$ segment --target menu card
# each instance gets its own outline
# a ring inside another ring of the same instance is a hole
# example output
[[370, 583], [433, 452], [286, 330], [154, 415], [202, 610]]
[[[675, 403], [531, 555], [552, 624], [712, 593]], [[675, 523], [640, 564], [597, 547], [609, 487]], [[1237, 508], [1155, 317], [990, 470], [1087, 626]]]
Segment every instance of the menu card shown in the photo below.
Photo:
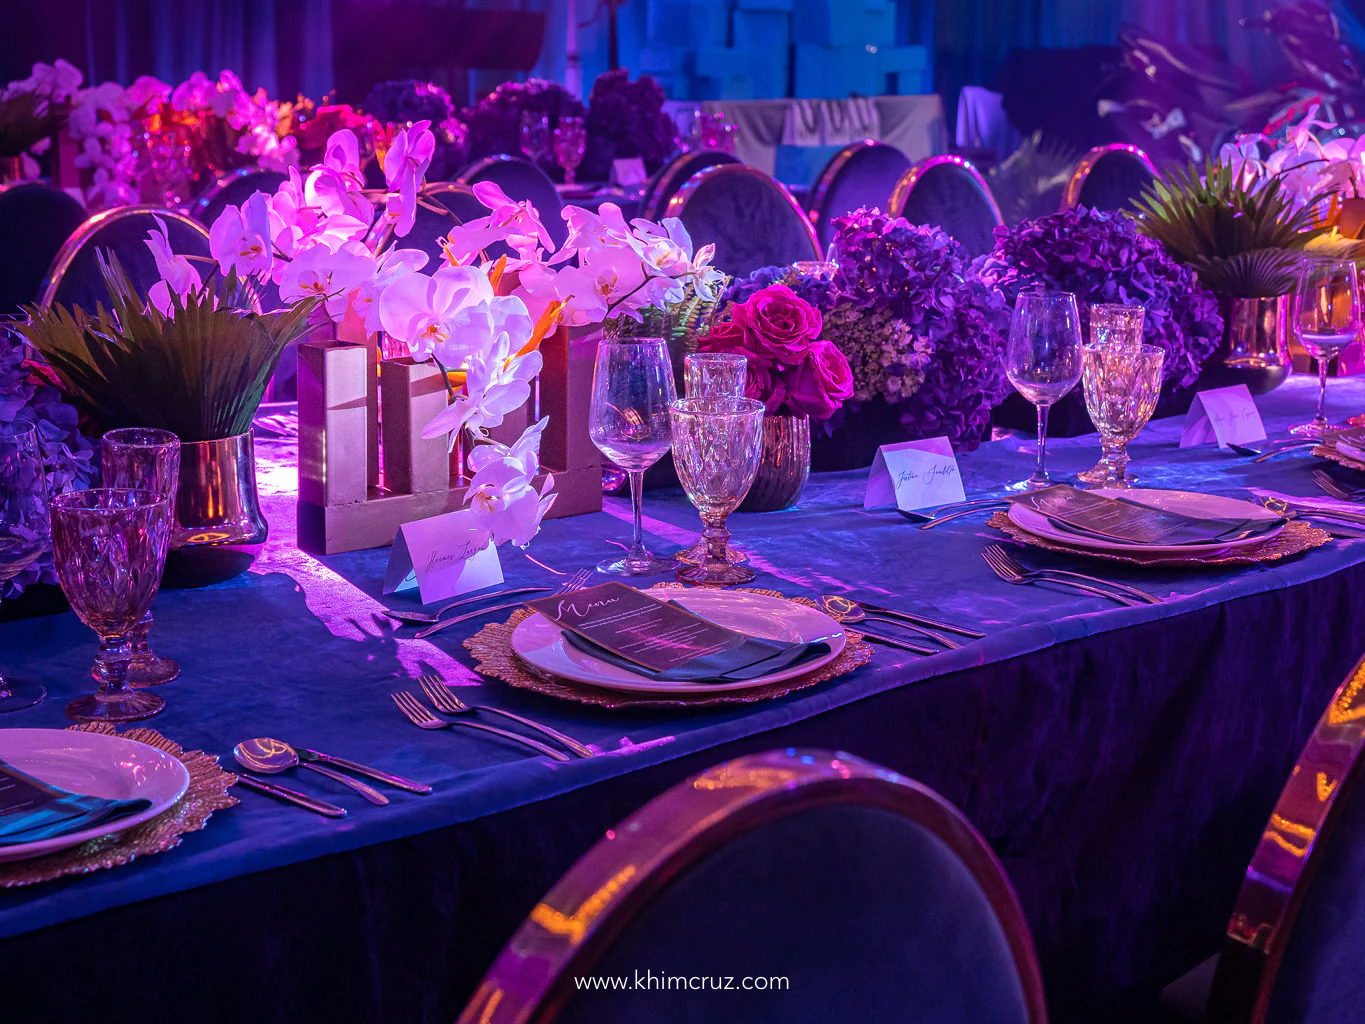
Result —
[[150, 805], [146, 799], [118, 801], [70, 793], [48, 786], [0, 761], [0, 845], [9, 845], [46, 839], [112, 822], [145, 809]]
[[1192, 516], [1151, 507], [1126, 498], [1108, 498], [1065, 485], [1058, 485], [1011, 497], [1010, 501], [1044, 515], [1056, 523], [1080, 532], [1125, 543], [1174, 545], [1233, 541], [1267, 531], [1280, 523], [1279, 518], [1261, 517], [1236, 519]]
[[728, 629], [694, 614], [675, 603], [660, 601], [624, 584], [611, 582], [577, 591], [527, 602], [527, 606], [564, 628], [567, 643], [611, 663], [656, 679], [686, 681], [751, 678], [777, 670], [829, 649], [823, 639], [810, 643], [789, 644], [753, 637]]

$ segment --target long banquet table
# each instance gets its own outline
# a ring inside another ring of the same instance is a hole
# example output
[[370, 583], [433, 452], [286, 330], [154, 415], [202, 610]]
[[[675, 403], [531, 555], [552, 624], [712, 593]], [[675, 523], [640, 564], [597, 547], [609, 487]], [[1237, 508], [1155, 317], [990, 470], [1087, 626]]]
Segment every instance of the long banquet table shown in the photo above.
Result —
[[[1365, 645], [1365, 543], [1345, 539], [1280, 563], [1214, 571], [1097, 569], [1170, 598], [1161, 605], [1133, 609], [1054, 589], [1010, 587], [991, 576], [979, 553], [997, 534], [974, 518], [922, 532], [890, 510], [862, 510], [865, 471], [814, 476], [795, 511], [732, 518], [737, 540], [762, 572], [755, 584], [794, 595], [842, 592], [983, 627], [988, 638], [927, 659], [879, 647], [873, 662], [855, 673], [769, 702], [671, 713], [615, 711], [567, 703], [473, 677], [458, 629], [424, 642], [399, 638], [379, 614], [380, 588], [387, 550], [313, 558], [292, 545], [292, 454], [287, 443], [262, 442], [259, 462], [272, 539], [251, 573], [206, 590], [162, 592], [156, 603], [155, 647], [182, 662], [184, 677], [162, 689], [168, 710], [148, 724], [185, 746], [223, 755], [241, 738], [272, 735], [433, 783], [427, 798], [395, 792], [390, 806], [375, 809], [323, 779], [285, 782], [349, 807], [345, 821], [327, 820], [248, 792], [174, 850], [109, 871], [0, 893], [0, 1002], [5, 1020], [223, 1020], [450, 1021], [534, 902], [606, 828], [685, 775], [745, 752], [797, 745], [845, 749], [930, 784], [959, 806], [993, 844], [1018, 891], [1037, 941], [1054, 1020], [1087, 1020], [1159, 985], [1215, 950], [1240, 878], [1279, 788], [1329, 695]], [[520, 710], [594, 745], [604, 756], [558, 764], [464, 731], [421, 732], [399, 717], [387, 694], [431, 668], [469, 685], [468, 699]], [[1247, 486], [1310, 496], [1312, 457], [1291, 453], [1261, 465], [1211, 446], [1178, 450], [1179, 420], [1154, 423], [1131, 449], [1143, 484], [1245, 494]], [[42, 678], [51, 693], [44, 705], [0, 719], [0, 727], [64, 726], [64, 702], [88, 688], [93, 636], [70, 613], [0, 625], [0, 655], [8, 669]], [[629, 506], [611, 499], [602, 514], [547, 522], [531, 553], [560, 571], [592, 564], [628, 531]], [[960, 459], [969, 495], [987, 492], [1029, 471], [1033, 441], [1006, 437]], [[693, 540], [697, 518], [679, 492], [651, 492], [644, 508], [651, 542], [664, 551]], [[1273, 436], [1310, 412], [1315, 382], [1298, 377], [1259, 402]], [[1096, 460], [1092, 436], [1051, 443], [1052, 466], [1073, 473]], [[1330, 407], [1338, 414], [1365, 408], [1365, 381], [1333, 380]], [[548, 572], [513, 552], [503, 559], [509, 581], [546, 580]], [[1059, 561], [1028, 550], [1029, 562]]]

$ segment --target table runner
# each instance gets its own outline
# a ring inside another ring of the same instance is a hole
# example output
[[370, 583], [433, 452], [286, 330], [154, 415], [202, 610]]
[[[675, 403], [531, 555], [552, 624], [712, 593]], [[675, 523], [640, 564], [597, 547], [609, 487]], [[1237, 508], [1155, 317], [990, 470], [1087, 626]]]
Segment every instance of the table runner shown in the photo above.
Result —
[[[631, 715], [567, 706], [489, 685], [476, 698], [531, 713], [613, 753], [595, 761], [551, 765], [469, 736], [420, 733], [396, 717], [385, 696], [397, 678], [431, 665], [452, 675], [465, 659], [455, 629], [426, 644], [395, 640], [364, 602], [376, 599], [386, 551], [371, 551], [314, 559], [291, 548], [289, 460], [264, 444], [262, 482], [274, 536], [257, 572], [203, 592], [167, 592], [157, 600], [157, 647], [186, 665], [186, 677], [163, 690], [171, 706], [155, 725], [181, 743], [226, 753], [234, 741], [254, 735], [271, 735], [364, 760], [436, 784], [432, 798], [400, 797], [382, 811], [359, 807], [339, 826], [251, 796], [173, 853], [68, 884], [0, 897], [0, 934], [13, 935], [119, 905], [421, 832], [566, 794], [611, 777], [796, 724], [930, 677], [965, 672], [1054, 647], [1065, 663], [1063, 643], [1127, 628], [1150, 636], [1162, 620], [1320, 579], [1365, 561], [1365, 544], [1340, 541], [1285, 564], [1204, 574], [1115, 571], [1114, 575], [1178, 599], [1158, 608], [1124, 609], [1084, 597], [997, 583], [978, 556], [982, 545], [998, 536], [973, 520], [920, 532], [893, 513], [860, 510], [864, 472], [816, 476], [795, 512], [734, 517], [737, 542], [753, 553], [761, 584], [794, 593], [836, 592], [849, 585], [902, 607], [980, 623], [993, 633], [985, 642], [924, 661], [882, 650], [875, 664], [852, 676], [768, 705], [684, 716]], [[1260, 466], [1210, 447], [1177, 451], [1178, 420], [1154, 424], [1132, 450], [1142, 484], [1199, 487], [1235, 494], [1247, 483], [1293, 494], [1312, 494], [1307, 455], [1287, 455]], [[3, 721], [3, 725], [62, 725], [61, 705], [82, 688], [94, 641], [70, 614], [0, 627], [0, 647], [7, 667], [41, 676], [53, 693], [45, 705]], [[531, 551], [560, 570], [590, 563], [626, 531], [624, 503], [612, 503], [607, 514], [549, 522]], [[1027, 474], [1032, 443], [1011, 437], [961, 460], [969, 495]], [[647, 526], [660, 549], [692, 540], [695, 515], [675, 493], [647, 496]], [[1272, 433], [1308, 413], [1314, 382], [1296, 379], [1260, 402]], [[1099, 453], [1092, 437], [1051, 444], [1056, 469], [1073, 472], [1088, 467]], [[1333, 381], [1334, 409], [1365, 406], [1365, 388], [1355, 381]], [[544, 579], [547, 573], [513, 555], [506, 560], [509, 580]], [[1321, 709], [1306, 698], [1299, 717], [1310, 722]], [[936, 689], [932, 703], [942, 711], [952, 700]], [[1019, 851], [1001, 850], [1008, 866]], [[994, 822], [977, 820], [990, 837]]]

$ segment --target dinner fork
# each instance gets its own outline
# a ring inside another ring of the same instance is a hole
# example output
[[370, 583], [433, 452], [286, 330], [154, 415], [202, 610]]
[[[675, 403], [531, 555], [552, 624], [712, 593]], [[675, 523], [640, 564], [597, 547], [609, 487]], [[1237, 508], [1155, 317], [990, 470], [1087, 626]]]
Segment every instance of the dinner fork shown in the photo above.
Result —
[[570, 761], [569, 755], [530, 738], [511, 731], [464, 719], [448, 720], [439, 718], [408, 691], [390, 692], [390, 697], [409, 721], [420, 728], [430, 730], [437, 730], [459, 726], [491, 734], [523, 745], [541, 754], [560, 761]]
[[478, 594], [461, 598], [443, 606], [433, 613], [392, 609], [383, 609], [382, 614], [401, 622], [418, 625], [428, 625], [440, 621], [442, 616], [458, 607], [490, 599], [541, 592], [547, 593], [555, 588], [547, 586], [529, 586], [508, 590]]
[[1322, 469], [1314, 469], [1311, 476], [1321, 489], [1330, 496], [1345, 501], [1359, 503], [1365, 500], [1365, 491], [1358, 489], [1348, 489], [1337, 482], [1332, 476]]
[[1161, 599], [1140, 589], [1114, 581], [1066, 570], [1050, 568], [1031, 570], [1020, 562], [1009, 551], [999, 544], [991, 544], [987, 550], [994, 549], [995, 556], [1000, 563], [1019, 575], [1026, 576], [1031, 573], [1061, 576], [1116, 590], [1142, 602], [1154, 604], [1162, 603]]
[[[1064, 577], [1080, 575], [1067, 573], [1062, 576], [1053, 576], [1052, 572], [1062, 573], [1058, 570], [1026, 570], [1016, 562], [998, 545], [991, 544], [983, 552], [983, 558], [999, 578], [1008, 583], [1022, 585], [1037, 582], [1050, 582], [1109, 599], [1126, 606], [1135, 607], [1143, 603], [1159, 603], [1159, 599], [1144, 594], [1141, 600], [1118, 591], [1105, 589]], [[1096, 581], [1107, 585], [1109, 581]]]
[[562, 744], [582, 758], [595, 757], [593, 751], [578, 741], [549, 727], [503, 709], [482, 705], [466, 705], [437, 673], [418, 676], [418, 682], [439, 713], [446, 715], [456, 715], [479, 712], [486, 712], [499, 715], [528, 727]]
[[[485, 607], [440, 621], [415, 633], [415, 639], [423, 639], [456, 624], [486, 615], [492, 612], [520, 607], [524, 601], [512, 601]], [[594, 569], [584, 569], [575, 573], [549, 596], [557, 596], [583, 589], [589, 585], [594, 577]]]

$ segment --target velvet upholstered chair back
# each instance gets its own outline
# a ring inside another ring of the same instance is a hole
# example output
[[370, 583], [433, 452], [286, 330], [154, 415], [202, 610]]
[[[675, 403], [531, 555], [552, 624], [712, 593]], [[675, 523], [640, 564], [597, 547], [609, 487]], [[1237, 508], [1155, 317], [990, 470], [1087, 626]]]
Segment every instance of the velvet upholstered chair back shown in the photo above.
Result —
[[1093, 148], [1087, 152], [1073, 172], [1063, 193], [1061, 209], [1065, 211], [1080, 206], [1101, 210], [1121, 210], [1129, 208], [1156, 176], [1156, 168], [1145, 152], [1133, 144], [1117, 143]]
[[681, 154], [662, 166], [647, 182], [640, 206], [642, 217], [657, 222], [664, 216], [670, 201], [688, 180], [699, 172], [713, 166], [741, 163], [734, 155], [714, 150], [701, 150], [694, 152]]
[[207, 228], [183, 213], [156, 206], [128, 206], [105, 211], [90, 218], [73, 233], [55, 258], [44, 282], [40, 301], [43, 306], [59, 303], [68, 307], [78, 306], [92, 313], [100, 303], [110, 306], [110, 295], [99, 269], [97, 253], [103, 251], [114, 254], [138, 293], [145, 294], [160, 278], [152, 253], [146, 243], [147, 236], [158, 226], [158, 220], [165, 225], [172, 250], [178, 255], [207, 257], [211, 255]]
[[738, 1024], [861, 1022], [1040, 1024], [1047, 1017], [1033, 944], [1010, 884], [986, 843], [957, 810], [930, 789], [852, 756], [816, 751], [787, 750], [747, 756], [711, 769], [668, 790], [606, 835], [550, 891], [506, 946], [459, 1019], [462, 1024], [587, 1024], [695, 1024], [706, 1020]]
[[18, 314], [22, 306], [39, 301], [44, 277], [63, 245], [85, 220], [85, 209], [79, 201], [63, 191], [38, 183], [22, 183], [0, 189], [0, 316]]
[[[392, 248], [417, 249], [427, 253], [428, 261], [422, 272], [430, 277], [442, 264], [444, 253], [441, 243], [452, 227], [488, 215], [490, 211], [479, 201], [469, 186], [448, 182], [439, 182], [423, 186], [411, 231], [402, 238], [396, 237], [391, 223], [380, 216], [372, 227], [370, 241], [375, 251], [382, 254]], [[485, 255], [493, 259], [512, 251], [503, 243], [496, 243], [496, 252], [491, 245]]]
[[820, 174], [812, 190], [810, 206], [810, 215], [822, 251], [826, 251], [833, 237], [832, 219], [863, 207], [872, 207], [887, 211], [897, 183], [912, 166], [910, 159], [899, 149], [882, 143], [866, 140], [849, 145], [833, 156]]
[[[568, 235], [567, 225], [562, 216], [563, 203], [553, 182], [540, 168], [528, 161], [503, 154], [483, 158], [467, 167], [459, 174], [458, 183], [471, 186], [482, 181], [491, 181], [498, 185], [509, 198], [516, 201], [530, 201], [550, 235], [556, 249], [562, 246]], [[490, 257], [496, 259], [497, 255], [490, 250]]]
[[1365, 1018], [1365, 973], [1360, 962], [1365, 929], [1365, 767], [1365, 661], [1361, 659], [1335, 694], [1295, 764], [1259, 841], [1239, 892], [1213, 981], [1206, 1020], [1231, 1024], [1333, 1024]]
[[936, 225], [961, 244], [970, 258], [990, 251], [994, 246], [994, 228], [1004, 223], [988, 184], [971, 163], [956, 155], [941, 155], [924, 160], [909, 170], [897, 183], [890, 205], [892, 214], [905, 217], [910, 223]]
[[753, 167], [737, 163], [713, 166], [692, 176], [667, 206], [666, 216], [680, 218], [696, 247], [715, 243], [714, 266], [733, 277], [743, 277], [760, 268], [820, 259], [820, 249], [808, 217], [781, 183]]
[[259, 191], [270, 197], [287, 178], [287, 174], [254, 166], [239, 168], [218, 178], [206, 188], [190, 207], [191, 216], [206, 227], [210, 227], [228, 205], [239, 206], [250, 198], [253, 193]]

